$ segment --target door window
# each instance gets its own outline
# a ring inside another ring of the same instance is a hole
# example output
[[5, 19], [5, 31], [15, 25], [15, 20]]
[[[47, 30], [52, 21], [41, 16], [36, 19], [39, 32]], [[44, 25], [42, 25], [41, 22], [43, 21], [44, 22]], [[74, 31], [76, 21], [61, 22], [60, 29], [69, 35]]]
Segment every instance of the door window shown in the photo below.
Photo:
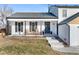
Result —
[[50, 22], [45, 22], [45, 33], [50, 33]]

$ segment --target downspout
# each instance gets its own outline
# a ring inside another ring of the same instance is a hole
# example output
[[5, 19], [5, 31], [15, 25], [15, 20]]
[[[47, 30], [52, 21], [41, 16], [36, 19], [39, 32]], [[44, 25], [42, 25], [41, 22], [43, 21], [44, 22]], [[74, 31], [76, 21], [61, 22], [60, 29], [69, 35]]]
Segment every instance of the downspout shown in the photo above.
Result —
[[57, 22], [57, 37], [58, 35], [58, 20]]

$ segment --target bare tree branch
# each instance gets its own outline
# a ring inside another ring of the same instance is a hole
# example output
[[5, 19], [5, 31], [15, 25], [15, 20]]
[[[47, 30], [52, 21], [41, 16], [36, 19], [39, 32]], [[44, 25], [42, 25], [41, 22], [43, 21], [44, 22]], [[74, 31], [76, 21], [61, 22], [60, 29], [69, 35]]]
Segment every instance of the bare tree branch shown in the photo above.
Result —
[[[2, 25], [2, 27], [6, 27], [6, 24], [7, 24], [6, 17], [10, 16], [13, 13], [13, 9], [9, 7], [8, 7], [8, 5], [4, 5], [0, 8], [0, 27], [1, 27], [1, 25]], [[3, 25], [2, 25], [3, 24]]]

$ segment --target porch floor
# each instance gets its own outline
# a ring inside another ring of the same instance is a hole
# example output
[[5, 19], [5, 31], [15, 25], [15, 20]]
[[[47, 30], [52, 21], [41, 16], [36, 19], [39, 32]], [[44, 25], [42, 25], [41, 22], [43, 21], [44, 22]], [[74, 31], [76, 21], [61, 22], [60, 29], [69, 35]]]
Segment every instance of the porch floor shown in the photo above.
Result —
[[42, 35], [26, 35], [24, 36], [6, 36], [6, 39], [45, 39], [47, 38]]

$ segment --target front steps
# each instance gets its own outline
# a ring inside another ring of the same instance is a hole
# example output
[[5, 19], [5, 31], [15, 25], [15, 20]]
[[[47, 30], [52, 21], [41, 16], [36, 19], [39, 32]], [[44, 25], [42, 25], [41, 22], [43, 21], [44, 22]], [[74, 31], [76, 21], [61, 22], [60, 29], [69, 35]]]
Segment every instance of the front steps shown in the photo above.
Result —
[[63, 48], [64, 47], [63, 43], [58, 41], [57, 39], [49, 37], [47, 37], [48, 42], [51, 46], [51, 48], [56, 49]]
[[48, 42], [51, 46], [51, 48], [57, 51], [62, 52], [66, 54], [79, 54], [79, 46], [78, 46], [70, 47], [72, 46], [68, 47], [65, 47], [63, 43], [58, 41], [58, 40], [53, 37], [54, 38], [48, 37], [46, 37], [48, 41]]

